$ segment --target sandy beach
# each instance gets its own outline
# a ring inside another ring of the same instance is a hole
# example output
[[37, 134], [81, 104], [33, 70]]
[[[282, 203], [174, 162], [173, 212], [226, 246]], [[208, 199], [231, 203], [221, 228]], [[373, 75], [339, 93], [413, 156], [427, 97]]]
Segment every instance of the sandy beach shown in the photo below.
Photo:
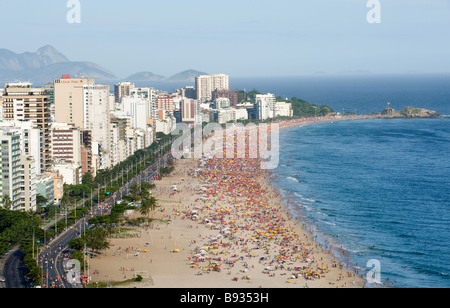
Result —
[[[159, 201], [160, 207], [150, 216], [162, 220], [149, 226], [129, 227], [129, 238], [112, 238], [110, 248], [102, 253], [98, 258], [90, 259], [90, 274], [93, 282], [122, 281], [141, 275], [145, 280], [127, 287], [157, 288], [359, 288], [364, 286], [365, 280], [346, 269], [331, 253], [324, 251], [302, 223], [291, 217], [278, 191], [271, 186], [269, 174], [259, 168], [258, 159], [249, 159], [210, 158], [201, 160], [187, 159], [176, 160], [174, 173], [155, 182], [156, 188], [151, 192]], [[128, 214], [130, 218], [141, 216], [137, 210]], [[291, 125], [303, 124], [292, 121]]]

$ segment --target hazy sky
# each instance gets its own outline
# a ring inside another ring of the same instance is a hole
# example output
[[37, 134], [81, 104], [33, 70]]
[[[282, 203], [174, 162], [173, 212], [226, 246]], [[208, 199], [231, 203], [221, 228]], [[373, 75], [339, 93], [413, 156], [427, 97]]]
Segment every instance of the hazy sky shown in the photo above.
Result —
[[0, 27], [2, 31], [0, 47], [19, 53], [36, 50], [49, 43], [73, 61], [91, 61], [103, 66], [122, 78], [140, 71], [149, 71], [162, 75], [169, 76], [186, 69], [195, 69], [209, 73], [227, 73], [233, 76], [287, 76], [317, 74], [346, 74], [351, 72], [392, 73], [421, 73], [450, 72], [450, 0], [381, 0], [381, 24], [368, 24], [366, 16], [369, 11], [366, 0], [232, 0], [225, 1], [205, 0], [124, 1], [108, 0], [79, 0], [81, 5], [81, 24], [69, 24], [65, 18], [70, 9], [66, 7], [68, 0], [0, 0]]

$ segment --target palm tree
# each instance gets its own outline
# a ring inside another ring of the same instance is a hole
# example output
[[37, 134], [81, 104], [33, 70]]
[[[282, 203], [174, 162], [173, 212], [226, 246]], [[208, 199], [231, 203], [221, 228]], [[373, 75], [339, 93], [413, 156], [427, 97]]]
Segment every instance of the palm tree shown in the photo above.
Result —
[[140, 208], [140, 213], [143, 215], [147, 216], [147, 218], [149, 218], [150, 212], [154, 211], [156, 209], [158, 201], [157, 200], [155, 197], [146, 197], [142, 199], [142, 200]]
[[150, 205], [150, 208], [152, 212], [155, 210], [158, 205], [158, 201], [155, 197], [151, 196], [152, 197], [146, 198], [148, 201]]
[[3, 206], [5, 209], [12, 210], [12, 202], [9, 195], [4, 195], [2, 201]]
[[140, 193], [140, 186], [137, 184], [135, 184], [131, 186], [129, 192], [132, 198], [136, 201], [140, 199], [139, 197]]

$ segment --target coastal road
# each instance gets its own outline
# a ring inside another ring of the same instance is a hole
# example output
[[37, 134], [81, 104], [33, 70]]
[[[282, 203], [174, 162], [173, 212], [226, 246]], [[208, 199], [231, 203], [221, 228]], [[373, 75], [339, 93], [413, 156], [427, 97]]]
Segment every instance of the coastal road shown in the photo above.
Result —
[[3, 270], [3, 277], [5, 278], [5, 282], [2, 283], [4, 288], [26, 288], [30, 285], [25, 278], [26, 267], [22, 261], [24, 255], [22, 251], [21, 252], [16, 246], [5, 258]]
[[66, 261], [68, 261], [71, 252], [68, 248], [69, 242], [77, 237], [79, 237], [84, 230], [89, 227], [86, 222], [90, 217], [109, 214], [112, 205], [116, 203], [122, 199], [123, 195], [127, 195], [131, 186], [139, 183], [143, 181], [152, 182], [158, 171], [161, 166], [165, 166], [170, 157], [169, 153], [159, 159], [153, 164], [132, 179], [116, 193], [107, 200], [101, 204], [93, 207], [93, 213], [89, 214], [89, 217], [85, 217], [81, 219], [71, 227], [52, 240], [41, 252], [39, 259], [39, 263], [43, 270], [43, 279], [44, 285], [48, 288], [81, 288], [82, 286], [78, 284], [72, 284], [68, 282], [66, 278], [67, 274], [67, 270], [64, 266]]

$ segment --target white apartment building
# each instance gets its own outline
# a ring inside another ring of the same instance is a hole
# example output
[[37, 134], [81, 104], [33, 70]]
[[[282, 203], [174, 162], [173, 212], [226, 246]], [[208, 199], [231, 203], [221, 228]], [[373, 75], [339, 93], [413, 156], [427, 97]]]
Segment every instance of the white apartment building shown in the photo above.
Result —
[[248, 118], [248, 112], [246, 108], [233, 108], [234, 117], [234, 121], [243, 120], [247, 120]]
[[212, 75], [201, 75], [197, 77], [195, 83], [197, 95], [197, 99], [201, 102], [208, 101], [212, 99], [212, 92], [216, 90], [229, 90], [229, 76], [225, 74], [216, 74]]
[[267, 94], [257, 94], [255, 97], [255, 101], [257, 116], [258, 120], [262, 121], [274, 117], [274, 107], [276, 102], [276, 98], [274, 94], [269, 93]]
[[214, 110], [214, 119], [220, 124], [224, 124], [230, 122], [230, 121], [235, 122], [239, 120], [244, 120], [248, 119], [248, 114], [246, 109], [236, 108], [231, 107], [227, 108], [224, 108], [216, 110]]
[[144, 88], [134, 88], [130, 90], [130, 95], [128, 96], [140, 98], [146, 102], [146, 108], [145, 115], [151, 119], [155, 119], [156, 117], [156, 102], [157, 92], [155, 89], [147, 87], [142, 87]]
[[63, 182], [66, 184], [71, 185], [77, 185], [82, 183], [82, 168], [81, 164], [78, 164], [72, 161], [57, 161], [52, 164], [53, 170], [57, 171], [63, 178]]
[[293, 115], [292, 103], [280, 102], [276, 102], [274, 108], [274, 117], [279, 117], [277, 116], [286, 117], [292, 117]]
[[120, 152], [119, 143], [121, 141], [119, 137], [120, 135], [120, 129], [118, 124], [116, 123], [111, 123], [110, 126], [110, 154], [111, 154], [110, 158], [111, 162], [111, 166], [114, 166], [121, 162], [120, 156]]
[[11, 210], [17, 210], [21, 208], [21, 182], [22, 172], [20, 155], [20, 135], [17, 131], [9, 129], [2, 129], [0, 131], [0, 139], [1, 143], [0, 154], [2, 165], [0, 172], [0, 202], [4, 208], [3, 199], [7, 195], [11, 201]]
[[116, 104], [115, 99], [115, 95], [110, 93], [109, 96], [109, 111], [111, 112], [115, 111], [118, 106]]
[[231, 121], [234, 121], [234, 117], [233, 110], [230, 108], [224, 108], [216, 111], [217, 115], [217, 123], [222, 124], [224, 124]]
[[88, 129], [92, 131], [92, 140], [97, 142], [105, 149], [109, 149], [109, 85], [102, 85], [86, 85], [83, 87], [84, 93], [84, 111], [85, 109], [84, 117], [85, 129]]
[[128, 128], [126, 130], [126, 143], [125, 145], [126, 157], [128, 157], [132, 155], [137, 151], [145, 148], [145, 134], [142, 130], [138, 129]]
[[21, 170], [20, 193], [20, 205], [16, 210], [27, 211], [36, 211], [36, 201], [37, 189], [36, 185], [37, 177], [35, 166], [33, 158], [25, 155], [20, 155]]
[[[135, 128], [146, 129], [147, 125], [147, 110], [149, 107], [148, 100], [141, 98], [136, 95], [133, 96], [123, 97], [121, 101], [123, 106], [123, 112], [131, 117], [132, 121], [132, 127]], [[153, 114], [153, 111], [150, 112]]]
[[34, 159], [35, 169], [37, 174], [42, 174], [45, 170], [41, 169], [42, 164], [41, 161], [42, 157], [41, 148], [41, 143], [42, 129], [36, 126], [33, 122], [11, 121], [5, 122], [0, 122], [0, 128], [7, 130], [13, 130], [17, 132], [20, 136], [20, 147], [21, 153], [26, 156], [30, 156]]
[[231, 105], [230, 100], [227, 98], [216, 98], [214, 102], [214, 109], [218, 109], [229, 108]]

